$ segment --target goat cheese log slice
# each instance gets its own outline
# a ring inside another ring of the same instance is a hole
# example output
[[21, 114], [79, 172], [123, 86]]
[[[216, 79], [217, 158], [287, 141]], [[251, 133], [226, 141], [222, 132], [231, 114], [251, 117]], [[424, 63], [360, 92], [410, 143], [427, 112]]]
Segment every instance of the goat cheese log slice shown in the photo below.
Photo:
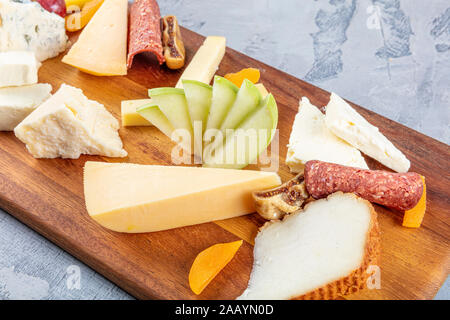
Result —
[[26, 144], [28, 151], [36, 158], [54, 158], [59, 157], [77, 159], [81, 154], [100, 155], [111, 157], [124, 157], [128, 154], [123, 148], [122, 142], [118, 133], [119, 123], [100, 103], [88, 99], [80, 89], [63, 84], [57, 92], [26, 117], [14, 130], [16, 137]]
[[259, 232], [255, 240], [253, 269], [251, 273], [248, 287], [238, 299], [334, 299], [340, 296], [352, 293], [365, 287], [367, 279], [370, 275], [366, 272], [369, 265], [377, 265], [380, 248], [379, 233], [376, 213], [371, 204], [353, 194], [346, 194], [338, 192], [325, 199], [311, 202], [301, 211], [287, 216], [284, 220], [267, 222]]
[[127, 67], [131, 68], [135, 54], [136, 55], [143, 52], [151, 52], [155, 54], [160, 64], [164, 63], [165, 59], [163, 55], [163, 50], [161, 28], [161, 19], [159, 6], [155, 0], [136, 0], [132, 5], [130, 11], [130, 26]]
[[306, 189], [311, 196], [316, 199], [323, 198], [333, 193], [338, 191], [354, 193], [367, 200], [376, 203], [398, 210], [408, 210], [414, 207], [420, 200], [423, 190], [423, 183], [419, 174], [411, 172], [405, 173], [396, 173], [380, 170], [366, 170], [318, 161], [310, 161], [306, 163], [304, 174]]

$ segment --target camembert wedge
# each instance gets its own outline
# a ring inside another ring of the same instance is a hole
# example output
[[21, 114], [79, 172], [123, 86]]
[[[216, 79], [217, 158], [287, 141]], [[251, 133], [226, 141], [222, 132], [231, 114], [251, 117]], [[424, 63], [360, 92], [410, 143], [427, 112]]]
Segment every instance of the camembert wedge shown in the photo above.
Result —
[[327, 126], [334, 134], [369, 156], [375, 159], [387, 167], [398, 172], [407, 172], [410, 166], [410, 162], [403, 153], [392, 144], [379, 130], [379, 129], [371, 124], [355, 110], [349, 104], [336, 94], [332, 93], [328, 104], [326, 108], [326, 113], [325, 122]]
[[370, 275], [367, 271], [368, 266], [377, 264], [380, 249], [379, 232], [376, 213], [371, 204], [353, 194], [337, 192], [324, 199], [308, 203], [303, 210], [288, 216], [282, 221], [269, 222], [261, 228], [255, 240], [254, 255], [254, 263], [247, 290], [237, 299], [333, 299], [356, 291], [366, 286], [367, 279]]
[[118, 121], [100, 104], [87, 98], [80, 89], [63, 84], [55, 94], [26, 117], [14, 130], [16, 137], [26, 144], [28, 151], [36, 158], [55, 158], [59, 157], [77, 159], [81, 154], [100, 155], [111, 157], [124, 157], [128, 154], [123, 148], [121, 140], [118, 133], [119, 125]]
[[241, 216], [255, 211], [252, 195], [253, 191], [275, 187], [281, 184], [279, 176], [275, 173], [259, 171], [218, 169], [192, 167], [145, 165], [119, 163], [86, 162], [84, 170], [84, 191], [87, 211], [91, 217], [103, 226], [114, 231], [131, 233], [152, 232]]
[[367, 165], [362, 155], [358, 150], [334, 135], [325, 125], [325, 115], [304, 96], [300, 102], [298, 115], [296, 115], [289, 141], [286, 162], [292, 172], [302, 172], [306, 162], [310, 160], [318, 160], [366, 169], [368, 169]]

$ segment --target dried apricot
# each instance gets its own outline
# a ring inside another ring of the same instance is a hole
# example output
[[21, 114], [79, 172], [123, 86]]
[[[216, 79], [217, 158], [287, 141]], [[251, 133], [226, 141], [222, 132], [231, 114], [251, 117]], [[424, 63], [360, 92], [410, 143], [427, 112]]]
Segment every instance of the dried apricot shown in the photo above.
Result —
[[236, 73], [229, 73], [224, 76], [227, 79], [232, 82], [237, 86], [240, 87], [245, 78], [249, 80], [255, 84], [259, 81], [260, 77], [260, 73], [259, 69], [253, 68], [245, 68]]
[[404, 227], [415, 228], [419, 228], [421, 224], [426, 211], [426, 190], [425, 177], [421, 176], [423, 183], [423, 192], [421, 197], [419, 201], [415, 207], [409, 210], [406, 210], [404, 214], [403, 225]]
[[192, 290], [197, 295], [201, 293], [206, 287], [216, 276], [233, 258], [243, 242], [242, 240], [233, 242], [217, 244], [204, 250], [198, 254], [191, 267], [189, 275], [189, 283]]

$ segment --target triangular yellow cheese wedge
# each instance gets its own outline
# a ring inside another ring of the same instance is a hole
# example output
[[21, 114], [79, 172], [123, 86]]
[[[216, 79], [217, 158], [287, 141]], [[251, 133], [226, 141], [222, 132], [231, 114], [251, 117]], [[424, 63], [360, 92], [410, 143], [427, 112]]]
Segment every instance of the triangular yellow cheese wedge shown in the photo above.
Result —
[[126, 163], [108, 163], [87, 161], [84, 168], [84, 191], [87, 211], [92, 218], [103, 226], [115, 231], [128, 233], [151, 232], [186, 226], [235, 217], [254, 212], [255, 210], [252, 192], [272, 188], [280, 185], [281, 181], [278, 175], [272, 172], [173, 166], [142, 165]]
[[99, 76], [127, 75], [126, 61], [127, 41], [127, 34], [128, 4], [127, 0], [105, 0], [103, 4], [95, 14], [91, 20], [81, 33], [76, 43], [72, 47], [62, 61], [79, 69], [84, 72]]

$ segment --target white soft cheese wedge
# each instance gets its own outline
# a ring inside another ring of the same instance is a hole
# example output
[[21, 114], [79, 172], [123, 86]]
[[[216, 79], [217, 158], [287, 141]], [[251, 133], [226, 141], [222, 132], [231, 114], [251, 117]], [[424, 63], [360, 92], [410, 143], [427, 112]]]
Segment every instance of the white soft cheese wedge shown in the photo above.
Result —
[[[357, 197], [353, 194], [344, 194], [340, 192], [331, 195], [326, 199], [311, 202], [305, 206], [304, 210], [288, 216], [282, 221], [268, 222], [259, 232], [255, 240], [253, 269], [250, 276], [248, 287], [238, 299], [290, 299], [310, 295], [306, 298], [336, 298], [336, 294], [345, 294], [350, 288], [357, 289], [367, 277], [366, 270], [368, 263], [375, 263], [379, 253], [378, 230], [375, 211], [369, 202]], [[338, 288], [336, 281], [344, 280]]]
[[35, 84], [38, 82], [38, 70], [41, 64], [37, 61], [33, 52], [29, 51], [10, 51], [8, 52], [0, 52], [0, 87], [19, 86]]
[[51, 96], [52, 86], [48, 84], [36, 84], [27, 86], [15, 87], [0, 88], [0, 131], [11, 131], [26, 117], [42, 103]]
[[252, 192], [278, 186], [282, 183], [276, 173], [259, 171], [218, 169], [191, 167], [143, 165], [124, 163], [86, 162], [84, 170], [84, 190], [87, 211], [91, 217], [103, 226], [115, 231], [133, 233], [157, 231], [231, 218], [254, 212], [255, 210]]
[[343, 165], [368, 169], [366, 162], [360, 152], [355, 148], [336, 136], [329, 130], [325, 124], [325, 115], [304, 96], [300, 102], [298, 115], [296, 115], [289, 141], [286, 162], [292, 172], [302, 172], [305, 164], [308, 160], [319, 160]]
[[121, 140], [118, 133], [119, 125], [118, 121], [99, 103], [86, 98], [81, 90], [64, 84], [53, 96], [42, 104], [23, 120], [14, 130], [16, 136], [25, 143], [29, 152], [36, 158], [78, 158], [81, 154], [100, 155], [111, 157], [127, 157], [127, 152], [123, 149]]
[[182, 80], [194, 80], [209, 84], [217, 70], [224, 56], [226, 49], [226, 38], [219, 36], [208, 36], [202, 45], [198, 50], [180, 77], [175, 88], [183, 88]]
[[375, 159], [387, 167], [398, 172], [407, 172], [410, 167], [410, 162], [402, 152], [398, 149], [380, 132], [378, 128], [372, 125], [355, 110], [345, 101], [336, 94], [332, 93], [328, 104], [326, 108], [326, 113], [325, 122], [328, 128], [336, 135], [349, 143], [353, 146], [369, 156]]

